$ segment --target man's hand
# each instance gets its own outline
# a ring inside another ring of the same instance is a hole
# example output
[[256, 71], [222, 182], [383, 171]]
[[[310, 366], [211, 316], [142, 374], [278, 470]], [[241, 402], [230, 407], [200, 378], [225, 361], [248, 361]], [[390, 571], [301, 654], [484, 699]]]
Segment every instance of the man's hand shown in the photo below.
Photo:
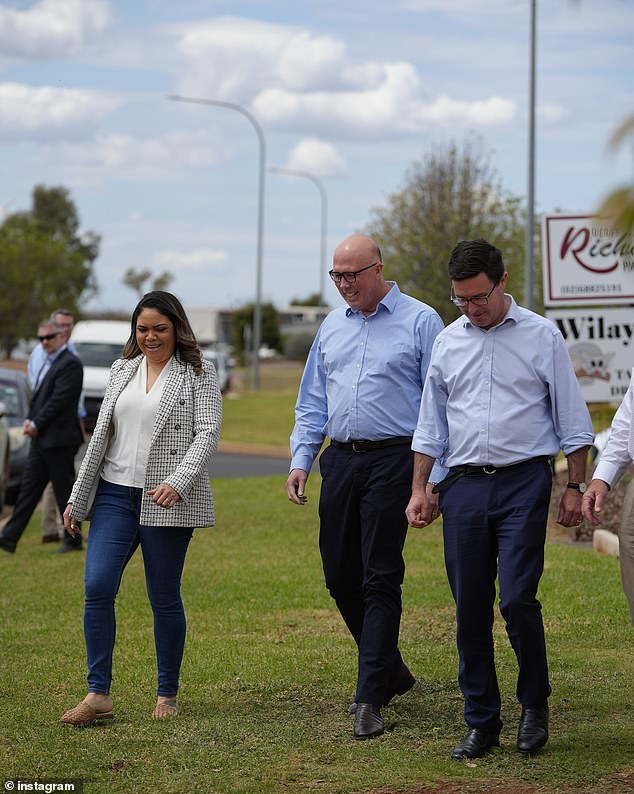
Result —
[[582, 523], [582, 516], [581, 507], [582, 501], [580, 492], [574, 489], [566, 488], [564, 492], [561, 500], [557, 519], [557, 523], [565, 527], [576, 527]]
[[419, 528], [427, 526], [439, 517], [438, 494], [432, 494], [433, 485], [427, 483], [424, 490], [420, 489], [413, 490], [411, 498], [406, 510], [406, 515], [408, 522], [412, 527]]
[[31, 420], [28, 419], [23, 422], [23, 434], [28, 436], [31, 438], [37, 438], [38, 434], [38, 429]]
[[307, 472], [301, 469], [293, 469], [290, 473], [285, 485], [287, 494], [289, 500], [299, 505], [305, 505], [307, 501], [307, 497], [304, 494], [305, 487], [308, 476]]
[[582, 502], [582, 512], [584, 518], [595, 526], [600, 525], [600, 519], [598, 515], [603, 508], [606, 496], [609, 490], [608, 484], [604, 481], [599, 479], [593, 479], [583, 495]]

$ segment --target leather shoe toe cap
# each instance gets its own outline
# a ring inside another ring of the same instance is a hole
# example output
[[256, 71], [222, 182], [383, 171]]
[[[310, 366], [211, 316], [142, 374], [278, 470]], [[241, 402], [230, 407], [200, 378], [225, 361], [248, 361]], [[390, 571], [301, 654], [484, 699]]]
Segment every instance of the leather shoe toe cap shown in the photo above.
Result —
[[499, 747], [499, 733], [487, 731], [483, 729], [475, 728], [470, 728], [465, 737], [452, 751], [451, 756], [453, 760], [460, 760], [466, 758], [477, 758], [482, 756], [493, 747]]
[[360, 702], [357, 705], [354, 724], [354, 735], [355, 739], [362, 740], [376, 737], [384, 733], [384, 723], [379, 706]]

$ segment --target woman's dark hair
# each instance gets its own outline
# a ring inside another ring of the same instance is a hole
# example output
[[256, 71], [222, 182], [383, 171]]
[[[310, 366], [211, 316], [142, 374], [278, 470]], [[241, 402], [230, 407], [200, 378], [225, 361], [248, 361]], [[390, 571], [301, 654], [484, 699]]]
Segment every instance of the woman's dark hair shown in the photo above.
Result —
[[451, 253], [448, 265], [448, 272], [450, 279], [458, 281], [473, 277], [484, 272], [496, 285], [503, 276], [505, 269], [500, 250], [482, 238], [472, 240], [465, 240], [458, 243]]
[[123, 358], [128, 359], [134, 358], [141, 353], [136, 337], [136, 327], [138, 318], [141, 312], [147, 308], [155, 309], [170, 320], [174, 326], [176, 347], [176, 352], [181, 360], [191, 365], [197, 374], [202, 373], [202, 355], [193, 331], [182, 305], [176, 296], [170, 293], [156, 290], [145, 294], [134, 309], [131, 319], [131, 334], [123, 349]]

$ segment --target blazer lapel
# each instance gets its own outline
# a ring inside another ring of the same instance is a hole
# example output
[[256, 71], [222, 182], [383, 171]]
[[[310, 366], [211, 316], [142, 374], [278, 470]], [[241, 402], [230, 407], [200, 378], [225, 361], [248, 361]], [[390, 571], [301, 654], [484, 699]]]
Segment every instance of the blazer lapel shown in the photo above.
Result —
[[184, 375], [186, 371], [186, 366], [175, 356], [165, 382], [154, 424], [151, 441], [153, 445], [163, 429], [168, 418], [181, 391]]
[[63, 362], [68, 352], [67, 348], [61, 352], [52, 363], [49, 369], [44, 377], [40, 381], [35, 391], [33, 392], [31, 401], [33, 401], [44, 385], [50, 379], [52, 375], [58, 368], [61, 362]]

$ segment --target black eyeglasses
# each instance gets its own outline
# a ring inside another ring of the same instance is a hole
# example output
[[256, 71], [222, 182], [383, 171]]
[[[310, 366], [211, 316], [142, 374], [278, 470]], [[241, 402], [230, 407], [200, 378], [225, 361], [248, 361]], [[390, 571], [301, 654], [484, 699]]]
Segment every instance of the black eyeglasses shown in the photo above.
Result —
[[355, 282], [357, 275], [381, 263], [379, 262], [375, 262], [359, 270], [350, 272], [340, 272], [333, 270], [335, 269], [329, 271], [329, 276], [335, 283], [339, 284], [342, 279], [351, 284]]
[[452, 287], [450, 298], [451, 302], [459, 308], [464, 308], [470, 303], [476, 306], [487, 306], [489, 298], [496, 287], [498, 286], [499, 282], [497, 282], [486, 295], [476, 296], [469, 298], [465, 298], [456, 296]]
[[46, 334], [47, 335], [42, 335], [37, 337], [40, 342], [47, 341], [49, 341], [53, 339], [59, 335], [59, 331], [54, 333]]

